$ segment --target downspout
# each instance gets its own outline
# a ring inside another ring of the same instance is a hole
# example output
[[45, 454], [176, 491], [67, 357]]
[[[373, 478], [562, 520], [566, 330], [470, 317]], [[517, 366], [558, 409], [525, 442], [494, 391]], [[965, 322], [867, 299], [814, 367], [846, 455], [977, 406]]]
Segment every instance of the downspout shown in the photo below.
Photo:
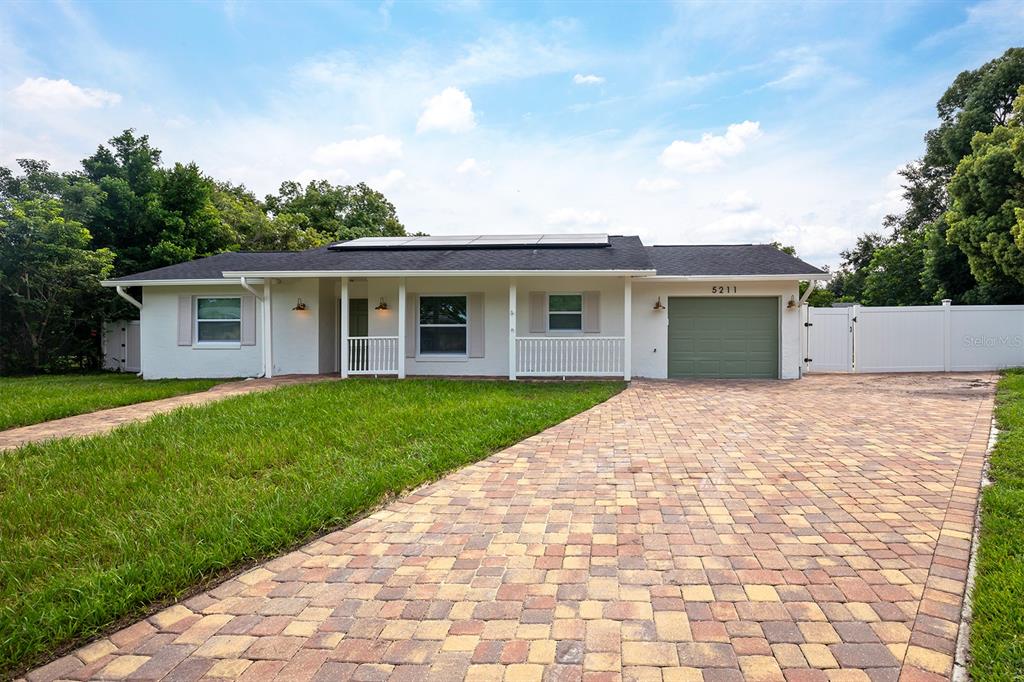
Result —
[[[117, 294], [125, 300], [141, 311], [143, 307], [142, 303], [126, 292], [123, 287], [118, 285], [115, 288]], [[136, 376], [142, 376], [141, 370]], [[127, 338], [125, 335], [125, 344], [127, 344]]]
[[240, 282], [241, 286], [253, 295], [254, 295], [257, 300], [262, 301], [262, 295], [255, 290], [246, 280], [246, 276], [240, 276]]
[[116, 292], [121, 298], [127, 301], [135, 307], [141, 311], [143, 307], [143, 304], [126, 292], [122, 286], [115, 286]]
[[[240, 276], [240, 285], [255, 297], [257, 301], [263, 301], [263, 296], [248, 283], [245, 276]], [[266, 376], [266, 354], [261, 350], [261, 373], [258, 378], [262, 378]], [[264, 326], [270, 323], [266, 320], [264, 320]]]
[[811, 294], [815, 289], [817, 280], [811, 279], [807, 288], [804, 293], [800, 298], [798, 306], [801, 306], [805, 304], [809, 298]]

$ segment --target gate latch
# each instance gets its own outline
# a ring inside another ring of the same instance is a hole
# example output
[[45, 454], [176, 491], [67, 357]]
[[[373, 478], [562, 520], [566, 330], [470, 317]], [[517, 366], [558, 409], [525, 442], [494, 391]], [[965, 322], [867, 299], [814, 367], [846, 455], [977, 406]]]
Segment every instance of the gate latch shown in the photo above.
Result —
[[805, 327], [809, 327], [813, 326], [813, 323], [807, 322], [805, 322], [804, 325]]

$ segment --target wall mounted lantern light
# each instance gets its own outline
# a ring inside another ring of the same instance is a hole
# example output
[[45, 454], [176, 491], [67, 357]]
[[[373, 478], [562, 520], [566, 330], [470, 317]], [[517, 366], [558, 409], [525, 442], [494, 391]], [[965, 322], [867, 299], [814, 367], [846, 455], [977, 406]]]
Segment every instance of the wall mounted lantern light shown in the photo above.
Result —
[[787, 309], [792, 309], [796, 307], [797, 307], [797, 305], [795, 297], [791, 295], [787, 304]]
[[386, 311], [389, 309], [386, 301], [384, 297], [381, 297], [379, 304], [375, 306], [375, 310], [380, 311]]
[[297, 311], [305, 311], [307, 308], [306, 304], [302, 300], [301, 298], [297, 298], [297, 303], [292, 310]]
[[655, 311], [659, 311], [659, 312], [666, 309], [666, 308], [661, 302], [660, 297], [659, 295], [656, 302], [653, 307], [654, 312]]

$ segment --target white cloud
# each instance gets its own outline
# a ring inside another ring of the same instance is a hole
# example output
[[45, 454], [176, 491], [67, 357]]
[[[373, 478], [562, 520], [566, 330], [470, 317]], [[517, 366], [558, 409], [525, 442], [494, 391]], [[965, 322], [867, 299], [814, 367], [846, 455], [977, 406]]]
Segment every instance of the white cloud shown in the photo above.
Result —
[[369, 164], [401, 158], [402, 154], [402, 143], [400, 139], [381, 135], [377, 135], [359, 139], [349, 139], [321, 146], [315, 149], [312, 155], [313, 161], [320, 164], [342, 166], [353, 163], [358, 164]]
[[432, 130], [438, 130], [456, 133], [471, 130], [475, 125], [475, 117], [472, 106], [472, 102], [465, 92], [454, 87], [447, 87], [439, 94], [429, 99], [425, 104], [425, 108], [417, 123], [417, 133]]
[[609, 220], [601, 211], [593, 210], [580, 210], [569, 208], [563, 208], [551, 212], [546, 216], [545, 221], [548, 225], [564, 227], [589, 227], [602, 226], [608, 224]]
[[66, 109], [99, 108], [118, 104], [122, 100], [121, 95], [101, 89], [80, 87], [65, 79], [54, 80], [43, 77], [27, 78], [11, 91], [12, 100], [19, 107], [25, 109]]
[[755, 210], [759, 207], [759, 203], [745, 190], [736, 190], [717, 202], [716, 206], [727, 212], [734, 213], [743, 213]]
[[679, 140], [673, 142], [660, 154], [660, 161], [666, 168], [688, 172], [700, 172], [720, 167], [726, 159], [742, 153], [746, 148], [748, 143], [761, 135], [759, 122], [745, 121], [741, 123], [729, 125], [724, 135], [703, 134], [698, 143]]
[[658, 193], [671, 191], [680, 188], [682, 183], [672, 178], [660, 177], [652, 179], [642, 178], [636, 182], [636, 187], [639, 191], [651, 193]]
[[812, 54], [806, 54], [788, 68], [785, 74], [780, 77], [765, 84], [765, 87], [788, 90], [799, 89], [822, 79], [827, 75], [828, 69], [825, 62], [820, 56]]
[[405, 172], [399, 169], [392, 169], [385, 174], [369, 180], [369, 185], [378, 190], [387, 190], [394, 187], [406, 177]]
[[578, 73], [573, 78], [573, 82], [578, 85], [598, 85], [605, 82], [605, 78], [594, 74], [588, 74], [586, 75]]
[[455, 169], [457, 173], [465, 175], [469, 174], [483, 176], [490, 175], [490, 170], [474, 158], [470, 157], [463, 160]]

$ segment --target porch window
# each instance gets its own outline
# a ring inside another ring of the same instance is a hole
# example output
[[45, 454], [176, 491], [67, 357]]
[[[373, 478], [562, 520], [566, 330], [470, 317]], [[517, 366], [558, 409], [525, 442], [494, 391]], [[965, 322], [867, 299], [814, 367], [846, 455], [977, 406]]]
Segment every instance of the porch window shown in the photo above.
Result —
[[201, 343], [241, 343], [241, 297], [198, 297], [196, 301], [196, 342]]
[[583, 325], [583, 299], [582, 294], [550, 294], [548, 298], [548, 330], [553, 331], [582, 331]]
[[467, 355], [467, 296], [426, 296], [420, 295], [419, 300], [419, 353], [429, 355]]

